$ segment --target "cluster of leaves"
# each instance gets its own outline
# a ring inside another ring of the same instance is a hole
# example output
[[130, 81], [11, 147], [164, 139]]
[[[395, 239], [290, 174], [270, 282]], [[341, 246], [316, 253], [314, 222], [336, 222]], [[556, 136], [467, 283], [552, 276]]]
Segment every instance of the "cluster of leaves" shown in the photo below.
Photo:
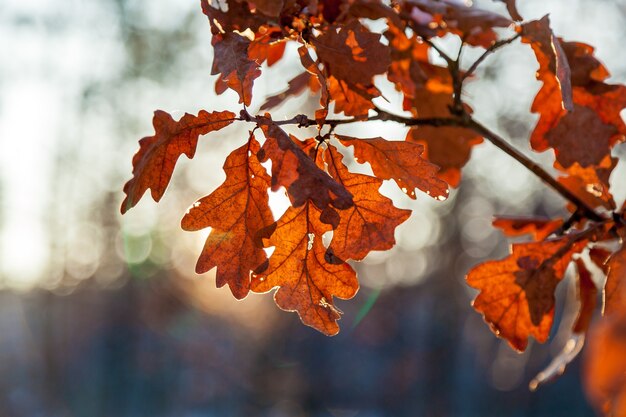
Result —
[[[303, 322], [330, 336], [337, 333], [340, 314], [332, 298], [350, 299], [358, 289], [356, 273], [346, 261], [363, 259], [370, 251], [390, 249], [394, 244], [394, 229], [411, 215], [378, 192], [383, 180], [393, 180], [412, 199], [417, 189], [440, 201], [448, 197], [448, 186], [457, 187], [461, 181], [461, 170], [470, 157], [472, 147], [487, 139], [530, 169], [565, 198], [572, 215], [568, 219], [498, 218], [493, 224], [509, 236], [531, 235], [530, 242], [512, 244], [510, 256], [502, 260], [485, 262], [468, 272], [467, 283], [480, 291], [473, 305], [495, 332], [517, 350], [525, 350], [530, 336], [543, 343], [547, 339], [554, 320], [555, 290], [571, 263], [576, 265], [581, 305], [573, 333], [585, 335], [595, 309], [597, 290], [588, 265], [607, 274], [603, 310], [607, 315], [626, 311], [626, 247], [620, 247], [624, 234], [624, 205], [619, 210], [610, 192], [609, 176], [617, 163], [610, 150], [625, 139], [626, 127], [619, 113], [626, 107], [626, 86], [607, 84], [608, 70], [594, 57], [591, 45], [563, 40], [553, 34], [548, 17], [524, 23], [512, 0], [504, 1], [510, 17], [472, 7], [453, 0], [224, 0], [212, 3], [200, 1], [211, 26], [214, 55], [212, 74], [217, 76], [216, 93], [235, 90], [244, 109], [238, 114], [228, 111], [184, 115], [178, 122], [161, 110], [154, 114], [155, 135], [140, 140], [140, 148], [133, 160], [133, 177], [124, 188], [123, 213], [135, 205], [149, 188], [155, 201], [161, 200], [180, 154], [193, 158], [199, 136], [222, 129], [236, 121], [255, 124], [245, 144], [230, 153], [223, 167], [227, 178], [221, 186], [189, 208], [182, 221], [183, 230], [212, 229], [196, 266], [198, 274], [216, 268], [217, 286], [228, 285], [236, 298], [277, 288], [274, 299], [280, 308], [297, 312]], [[540, 116], [529, 142], [535, 151], [553, 150], [556, 169], [563, 174], [557, 180], [471, 117], [471, 109], [463, 100], [463, 86], [489, 54], [518, 40], [530, 46], [538, 62], [537, 78], [542, 84], [530, 110]], [[298, 115], [289, 120], [273, 121], [269, 113], [254, 116], [249, 113], [255, 79], [261, 76], [261, 64], [270, 66], [296, 50], [302, 70], [281, 93], [266, 100], [260, 110], [268, 110], [307, 90], [319, 96], [319, 107], [313, 117]], [[400, 123], [408, 127], [404, 141], [334, 135], [337, 125], [375, 120]], [[402, 110], [412, 114], [407, 118], [379, 109], [373, 100], [382, 96], [374, 81], [377, 76], [385, 76], [403, 96]], [[267, 200], [269, 191], [285, 190], [291, 205], [279, 219], [274, 219]], [[357, 163], [369, 163], [374, 176], [350, 172], [341, 153], [352, 146]], [[458, 36], [462, 45], [457, 57], [448, 56], [436, 44], [443, 36]], [[314, 138], [299, 139], [282, 130], [283, 125], [316, 126], [318, 134]], [[461, 68], [460, 57], [464, 47], [482, 48], [483, 54], [467, 68]], [[435, 54], [444, 59], [445, 66], [432, 62]], [[261, 164], [271, 160], [271, 173]], [[268, 260], [266, 253], [268, 246], [275, 248]], [[329, 243], [323, 238], [332, 231]]]

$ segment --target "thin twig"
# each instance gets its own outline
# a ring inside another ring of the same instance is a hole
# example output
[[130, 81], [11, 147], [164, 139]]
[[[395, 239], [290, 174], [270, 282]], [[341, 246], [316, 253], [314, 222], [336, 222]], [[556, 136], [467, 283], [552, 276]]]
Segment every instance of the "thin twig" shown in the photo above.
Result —
[[510, 38], [497, 41], [493, 43], [490, 47], [486, 49], [483, 53], [470, 67], [461, 78], [461, 82], [463, 82], [475, 72], [478, 67], [490, 54], [494, 52], [498, 49], [513, 42], [522, 35], [518, 32], [516, 35]]
[[543, 181], [550, 186], [562, 196], [576, 206], [579, 210], [583, 212], [588, 219], [595, 221], [604, 221], [605, 219], [586, 203], [555, 179], [540, 166], [528, 158], [510, 145], [501, 137], [470, 117], [466, 122], [467, 127], [471, 128], [500, 149], [519, 162], [532, 172]]

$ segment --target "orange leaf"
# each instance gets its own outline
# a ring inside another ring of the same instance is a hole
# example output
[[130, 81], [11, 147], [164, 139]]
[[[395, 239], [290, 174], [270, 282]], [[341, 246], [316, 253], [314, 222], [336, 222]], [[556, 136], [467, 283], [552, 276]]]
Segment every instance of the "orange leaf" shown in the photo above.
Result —
[[259, 122], [265, 134], [267, 139], [258, 154], [259, 160], [265, 163], [269, 158], [272, 162], [272, 176], [271, 185], [273, 191], [277, 191], [281, 186], [285, 187], [294, 207], [299, 207], [309, 200], [323, 211], [330, 205], [340, 209], [345, 209], [353, 205], [352, 196], [346, 189], [318, 167], [313, 159], [308, 156], [280, 127], [267, 118], [262, 118]]
[[410, 216], [410, 211], [396, 208], [390, 199], [381, 195], [379, 189], [383, 181], [374, 177], [349, 172], [347, 167], [342, 162], [342, 156], [333, 145], [329, 145], [324, 155], [330, 175], [345, 187], [353, 196], [354, 205], [348, 209], [339, 211], [340, 222], [333, 232], [333, 238], [329, 249], [336, 256], [344, 260], [352, 259], [361, 261], [371, 250], [388, 250], [395, 244], [394, 234], [395, 228]]
[[608, 273], [603, 294], [604, 303], [603, 310], [603, 315], [608, 315], [612, 314], [620, 309], [623, 309], [626, 304], [626, 245], [622, 245], [622, 247], [610, 257], [607, 263], [608, 269]]
[[557, 240], [512, 245], [511, 255], [499, 261], [489, 261], [474, 267], [468, 274], [466, 279], [470, 286], [481, 291], [473, 302], [473, 307], [484, 316], [485, 321], [489, 324], [496, 335], [506, 339], [513, 348], [521, 351], [525, 350], [530, 336], [543, 343], [547, 340], [554, 316], [555, 288], [562, 278], [573, 253], [583, 250], [586, 240], [576, 242], [571, 235]]
[[140, 148], [133, 158], [133, 178], [125, 184], [124, 191], [127, 196], [122, 203], [121, 208], [122, 214], [137, 204], [147, 189], [151, 189], [152, 198], [157, 202], [161, 199], [170, 181], [176, 162], [180, 155], [184, 154], [189, 158], [194, 158], [198, 137], [205, 134], [222, 129], [232, 123], [235, 119], [235, 114], [227, 111], [209, 113], [203, 110], [196, 116], [187, 113], [177, 122], [166, 112], [158, 110], [154, 112], [153, 125], [156, 131], [154, 136], [142, 138], [139, 142]]
[[562, 219], [558, 219], [554, 220], [546, 218], [534, 217], [496, 216], [493, 222], [493, 226], [501, 229], [505, 236], [519, 236], [527, 234], [532, 234], [535, 241], [540, 241], [546, 238], [560, 227], [563, 223]]
[[584, 385], [587, 395], [594, 406], [606, 416], [619, 417], [626, 417], [626, 353], [626, 308], [622, 304], [620, 312], [595, 323], [589, 338], [589, 342], [585, 357], [584, 370]]
[[556, 84], [560, 93], [556, 101], [551, 103], [547, 102], [541, 104], [545, 107], [549, 106], [553, 108], [557, 107], [571, 111], [573, 110], [572, 89], [570, 75], [570, 68], [567, 59], [558, 39], [554, 35], [550, 27], [550, 21], [547, 14], [542, 19], [526, 23], [521, 26], [522, 42], [530, 44], [535, 54], [540, 65], [539, 71], [537, 73], [537, 78], [550, 88]]
[[445, 200], [449, 193], [447, 184], [435, 176], [439, 168], [420, 157], [424, 150], [422, 145], [404, 141], [389, 141], [382, 138], [360, 139], [337, 135], [338, 139], [346, 146], [354, 146], [355, 159], [360, 163], [368, 162], [371, 166], [374, 173], [380, 179], [393, 179], [403, 191], [411, 198], [416, 199], [415, 188], [418, 188], [430, 196], [438, 200]]
[[322, 235], [332, 227], [320, 221], [321, 211], [311, 204], [307, 202], [299, 208], [290, 207], [278, 221], [268, 244], [275, 247], [266, 270], [259, 272], [253, 276], [251, 288], [255, 292], [266, 292], [278, 286], [274, 297], [277, 305], [282, 309], [288, 311], [296, 311], [303, 323], [327, 335], [338, 334], [339, 328], [336, 322], [340, 317], [341, 312], [334, 306], [333, 297], [348, 299], [353, 297], [359, 289], [355, 271], [347, 264], [327, 253], [322, 241]]
[[183, 217], [181, 225], [184, 230], [193, 231], [212, 227], [196, 266], [196, 273], [203, 273], [217, 267], [216, 279], [218, 288], [228, 284], [234, 296], [239, 300], [248, 294], [250, 285], [250, 272], [263, 264], [267, 259], [261, 243], [256, 236], [258, 231], [271, 225], [274, 221], [268, 202], [268, 189], [270, 185], [270, 178], [255, 156], [260, 146], [252, 134], [249, 142], [231, 153], [226, 160], [224, 167], [226, 178], [225, 182], [211, 194], [198, 200]]
[[[468, 162], [473, 147], [483, 142], [483, 138], [471, 129], [459, 127], [445, 127], [422, 126], [408, 130], [406, 141], [425, 145], [424, 157], [442, 169], [437, 176], [453, 187], [459, 186], [461, 178], [461, 168]], [[416, 115], [423, 118], [452, 117], [449, 109], [453, 102], [451, 91], [439, 92], [434, 92], [427, 89], [419, 89], [411, 102]], [[443, 79], [440, 87], [448, 88], [447, 80]]]
[[214, 51], [214, 59], [211, 75], [221, 74], [221, 78], [226, 84], [230, 88], [237, 92], [240, 98], [239, 103], [246, 105], [250, 105], [252, 97], [252, 90], [254, 79], [258, 78], [261, 74], [259, 64], [248, 56], [248, 49], [250, 45], [249, 39], [233, 32], [227, 32], [223, 34], [214, 34], [212, 40]]
[[578, 298], [580, 302], [580, 308], [573, 329], [574, 333], [585, 333], [589, 327], [595, 309], [597, 296], [597, 289], [592, 279], [591, 274], [588, 270], [583, 260], [579, 258], [575, 260], [576, 265], [578, 272]]
[[372, 77], [377, 74], [381, 74], [386, 71], [390, 63], [389, 48], [380, 42], [381, 35], [371, 32], [357, 21], [353, 20], [347, 24], [330, 26], [320, 35], [311, 40], [320, 60], [325, 66], [327, 73], [350, 84], [359, 84], [365, 86], [372, 84]]

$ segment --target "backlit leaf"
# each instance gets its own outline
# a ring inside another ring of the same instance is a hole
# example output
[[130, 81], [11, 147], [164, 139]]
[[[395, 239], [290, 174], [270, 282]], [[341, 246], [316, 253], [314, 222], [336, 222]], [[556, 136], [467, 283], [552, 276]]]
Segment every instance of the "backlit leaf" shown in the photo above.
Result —
[[124, 191], [127, 196], [121, 206], [122, 214], [137, 204], [147, 189], [150, 188], [152, 197], [157, 202], [161, 199], [170, 181], [176, 162], [180, 155], [184, 154], [191, 159], [195, 154], [198, 137], [213, 131], [219, 130], [231, 124], [235, 119], [235, 114], [227, 111], [209, 113], [203, 110], [196, 116], [187, 113], [178, 121], [174, 121], [170, 115], [163, 111], [158, 110], [154, 112], [153, 124], [156, 135], [139, 140], [140, 148], [133, 158], [133, 178], [125, 184]]
[[217, 266], [216, 280], [218, 288], [228, 284], [234, 296], [239, 299], [245, 297], [249, 291], [251, 271], [262, 265], [267, 259], [261, 243], [257, 237], [257, 232], [271, 225], [274, 221], [268, 202], [268, 189], [270, 185], [270, 178], [255, 156], [260, 146], [252, 135], [248, 143], [233, 151], [226, 160], [224, 167], [226, 178], [225, 182], [211, 194], [198, 200], [188, 211], [182, 220], [181, 226], [185, 230], [192, 231], [212, 227], [196, 266], [196, 273], [204, 273]]

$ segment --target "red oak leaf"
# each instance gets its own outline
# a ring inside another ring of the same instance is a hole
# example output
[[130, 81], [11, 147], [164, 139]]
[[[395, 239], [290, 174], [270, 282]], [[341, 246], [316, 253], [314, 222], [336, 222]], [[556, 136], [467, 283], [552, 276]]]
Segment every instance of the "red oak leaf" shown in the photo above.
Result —
[[272, 163], [272, 176], [271, 183], [273, 192], [278, 190], [281, 186], [285, 187], [294, 207], [300, 207], [310, 200], [321, 210], [327, 209], [329, 205], [339, 209], [346, 209], [353, 205], [352, 196], [342, 185], [338, 183], [316, 165], [315, 161], [306, 154], [283, 130], [270, 119], [262, 118], [259, 123], [264, 131], [267, 139], [258, 154], [259, 159], [264, 162], [270, 159]]
[[226, 160], [224, 167], [226, 178], [225, 182], [211, 194], [198, 200], [188, 211], [182, 220], [182, 228], [191, 232], [208, 227], [212, 227], [196, 266], [196, 273], [203, 273], [217, 267], [216, 280], [218, 288], [228, 284], [234, 296], [238, 299], [244, 298], [249, 292], [251, 271], [262, 265], [267, 259], [261, 243], [256, 237], [258, 231], [271, 225], [274, 221], [268, 202], [268, 189], [270, 185], [270, 178], [255, 156], [261, 146], [251, 134], [249, 142], [231, 153]]
[[344, 260], [352, 259], [361, 261], [371, 250], [388, 250], [395, 244], [394, 234], [395, 228], [410, 216], [411, 211], [396, 208], [390, 199], [381, 195], [378, 190], [384, 181], [377, 178], [366, 175], [351, 173], [342, 162], [343, 156], [330, 144], [324, 154], [330, 175], [345, 187], [353, 196], [354, 205], [348, 209], [339, 211], [340, 222], [333, 232], [333, 237], [329, 249], [337, 257]]
[[473, 302], [473, 307], [484, 316], [485, 321], [490, 325], [495, 334], [507, 340], [514, 349], [524, 351], [531, 335], [539, 342], [546, 342], [553, 322], [555, 297], [554, 292], [557, 285], [561, 280], [573, 254], [582, 250], [586, 244], [586, 240], [577, 241], [571, 235], [560, 239], [512, 245], [511, 255], [499, 261], [488, 261], [473, 268], [467, 275], [467, 284], [481, 291]]
[[389, 141], [382, 138], [360, 139], [344, 136], [336, 136], [345, 146], [353, 146], [355, 158], [359, 163], [369, 163], [375, 175], [382, 179], [393, 179], [403, 191], [411, 198], [416, 199], [415, 190], [417, 188], [434, 198], [440, 200], [445, 200], [449, 193], [447, 184], [435, 176], [439, 168], [420, 157], [424, 150], [421, 145], [404, 141]]
[[133, 158], [133, 178], [125, 184], [124, 191], [127, 195], [121, 206], [122, 214], [137, 204], [147, 189], [150, 188], [152, 197], [157, 202], [161, 199], [170, 181], [176, 162], [180, 155], [185, 154], [189, 159], [194, 157], [199, 136], [222, 129], [232, 123], [236, 117], [234, 113], [227, 111], [209, 113], [203, 110], [196, 116], [187, 113], [177, 122], [166, 112], [158, 110], [154, 113], [153, 124], [156, 135], [139, 140], [140, 148]]
[[596, 306], [597, 294], [597, 289], [593, 281], [592, 277], [583, 260], [579, 258], [575, 260], [578, 273], [578, 298], [580, 302], [580, 305], [577, 317], [573, 327], [573, 332], [581, 334], [585, 333], [588, 329]]
[[542, 19], [526, 23], [521, 26], [522, 42], [530, 44], [536, 56], [540, 66], [537, 75], [537, 79], [543, 82], [546, 90], [552, 92], [556, 88], [560, 93], [545, 95], [546, 99], [532, 105], [534, 111], [543, 112], [545, 108], [548, 112], [558, 113], [564, 109], [568, 111], [573, 111], [572, 90], [570, 75], [570, 68], [565, 54], [559, 41], [551, 30], [549, 18], [547, 14]]
[[560, 228], [563, 223], [562, 219], [554, 219], [535, 217], [496, 216], [493, 222], [493, 226], [502, 230], [505, 235], [510, 237], [515, 236], [519, 236], [527, 234], [532, 234], [533, 240], [538, 241], [543, 240]]
[[214, 51], [214, 60], [211, 74], [214, 75], [220, 74], [223, 82], [230, 88], [237, 92], [240, 98], [239, 102], [249, 106], [252, 98], [252, 91], [254, 79], [258, 78], [261, 74], [259, 64], [255, 60], [250, 58], [248, 54], [248, 49], [251, 43], [249, 39], [234, 32], [227, 32], [223, 34], [214, 34], [212, 40]]
[[604, 303], [603, 308], [603, 314], [608, 315], [613, 314], [621, 309], [623, 311], [626, 304], [626, 245], [623, 244], [621, 248], [610, 257], [607, 262], [608, 273], [604, 289], [603, 296]]
[[336, 78], [351, 84], [359, 84], [366, 86], [372, 84], [372, 76], [386, 72], [390, 63], [389, 48], [380, 42], [381, 35], [372, 33], [357, 21], [354, 20], [344, 25], [331, 26], [319, 36], [311, 40], [320, 60], [325, 66], [327, 72]]
[[328, 253], [322, 242], [323, 234], [331, 230], [331, 226], [319, 220], [322, 212], [311, 203], [307, 202], [299, 208], [290, 207], [278, 221], [267, 244], [276, 247], [269, 260], [269, 267], [253, 276], [251, 287], [254, 292], [267, 292], [278, 286], [274, 296], [277, 305], [282, 309], [288, 311], [296, 311], [303, 323], [327, 335], [335, 335], [339, 330], [337, 323], [341, 313], [334, 305], [333, 297], [344, 299], [352, 298], [359, 289], [355, 271], [346, 263]]

